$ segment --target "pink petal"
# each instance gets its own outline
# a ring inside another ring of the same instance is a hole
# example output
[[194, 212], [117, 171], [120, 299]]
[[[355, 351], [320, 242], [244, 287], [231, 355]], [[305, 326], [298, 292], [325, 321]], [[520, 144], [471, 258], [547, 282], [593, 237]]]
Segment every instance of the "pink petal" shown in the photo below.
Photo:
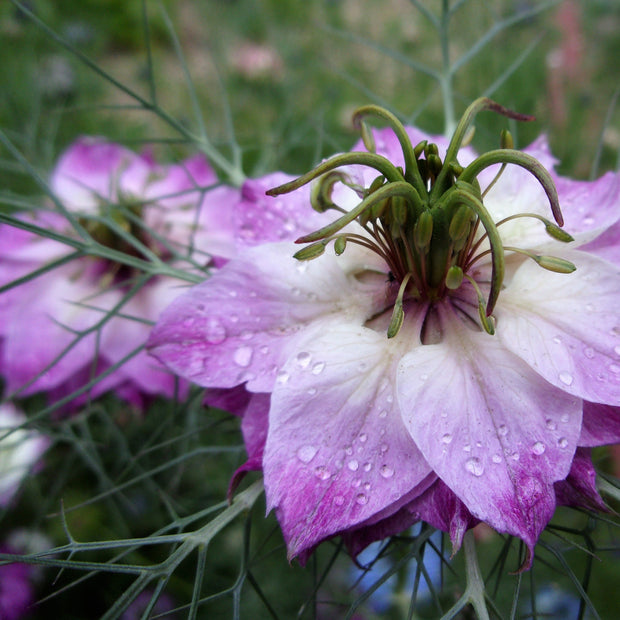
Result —
[[444, 339], [440, 344], [419, 346], [404, 357], [399, 366], [397, 391], [404, 423], [426, 459], [437, 474], [465, 505], [474, 517], [486, 522], [499, 531], [519, 536], [532, 549], [540, 533], [552, 516], [555, 506], [553, 483], [568, 474], [581, 426], [581, 400], [552, 387], [503, 347], [497, 336], [467, 330], [448, 302], [438, 306]]
[[151, 334], [149, 344], [152, 353], [177, 374], [206, 387], [230, 388], [245, 382], [250, 391], [269, 392], [273, 387], [278, 368], [286, 359], [286, 350], [294, 334], [319, 319], [328, 321], [345, 311], [352, 317], [358, 316], [360, 322], [381, 306], [383, 293], [376, 298], [363, 292], [369, 287], [342, 272], [341, 266], [347, 264], [331, 255], [325, 255], [319, 260], [303, 263], [291, 258], [297, 246], [287, 243], [266, 245], [248, 249], [242, 256], [226, 265], [209, 279], [177, 298], [165, 312]]
[[586, 401], [583, 408], [583, 420], [581, 434], [579, 441], [579, 446], [590, 447], [594, 447], [603, 445], [614, 444], [620, 442], [620, 407], [588, 402]]
[[290, 181], [293, 177], [280, 172], [276, 172], [255, 180], [247, 180], [242, 187], [241, 199], [234, 207], [234, 216], [237, 242], [240, 249], [261, 243], [273, 241], [294, 240], [303, 235], [324, 226], [334, 219], [332, 214], [320, 214], [312, 209], [310, 203], [310, 184], [284, 196], [272, 197], [265, 195], [267, 190]]
[[80, 212], [94, 212], [101, 203], [116, 203], [124, 196], [141, 196], [146, 182], [151, 172], [151, 166], [147, 160], [118, 144], [112, 143], [103, 138], [84, 136], [75, 141], [60, 157], [50, 179], [50, 188], [69, 210]]
[[297, 342], [295, 350], [283, 368], [272, 394], [268, 436], [264, 457], [264, 471], [268, 508], [275, 508], [291, 557], [313, 547], [323, 539], [356, 526], [387, 517], [411, 499], [410, 493], [432, 472], [403, 427], [394, 399], [393, 377], [402, 346], [369, 329], [346, 323], [325, 328], [318, 326]]
[[570, 471], [566, 479], [555, 483], [556, 499], [558, 504], [585, 508], [589, 510], [608, 512], [609, 510], [596, 489], [596, 473], [590, 457], [590, 451], [584, 448], [577, 448]]
[[518, 269], [509, 285], [500, 296], [495, 315], [497, 319], [497, 336], [507, 348], [527, 362], [534, 370], [552, 384], [567, 392], [587, 400], [615, 405], [620, 404], [620, 315], [618, 311], [620, 300], [618, 285], [619, 269], [600, 259], [582, 252], [562, 254], [578, 267], [573, 274], [556, 274], [540, 268], [532, 261], [527, 261]]
[[[9, 391], [13, 391], [34, 380], [23, 394], [28, 394], [58, 386], [83, 367], [92, 362], [97, 353], [96, 334], [92, 333], [77, 341], [77, 332], [83, 331], [100, 321], [103, 315], [100, 309], [112, 306], [119, 298], [119, 291], [109, 291], [101, 295], [96, 287], [79, 277], [79, 262], [57, 269], [46, 277], [21, 286], [17, 289], [20, 295], [13, 298], [7, 321], [4, 348], [3, 370]], [[77, 343], [56, 361], [57, 357], [74, 342]], [[80, 304], [88, 304], [92, 309]]]
[[408, 505], [407, 509], [416, 517], [445, 532], [449, 533], [453, 548], [453, 553], [457, 552], [461, 546], [465, 532], [478, 524], [479, 520], [472, 515], [465, 505], [447, 485], [441, 480], [437, 480], [427, 491]]
[[594, 240], [581, 248], [582, 249], [596, 255], [617, 265], [620, 265], [620, 222], [611, 226]]

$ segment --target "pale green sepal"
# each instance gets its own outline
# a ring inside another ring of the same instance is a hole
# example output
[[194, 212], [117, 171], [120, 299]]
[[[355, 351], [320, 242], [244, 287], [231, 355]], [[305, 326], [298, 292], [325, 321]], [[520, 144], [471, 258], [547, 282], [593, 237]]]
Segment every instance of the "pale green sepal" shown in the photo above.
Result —
[[325, 248], [329, 240], [323, 240], [305, 247], [300, 250], [293, 255], [295, 259], [303, 261], [307, 260], [311, 260], [320, 256], [325, 252]]
[[574, 241], [574, 238], [568, 233], [553, 223], [550, 222], [545, 224], [545, 229], [548, 235], [555, 239], [566, 243]]
[[445, 283], [446, 287], [451, 290], [456, 290], [461, 286], [464, 276], [462, 268], [457, 265], [452, 265], [449, 269], [446, 276]]
[[576, 266], [571, 262], [557, 257], [544, 255], [539, 255], [532, 258], [537, 262], [537, 264], [547, 270], [554, 272], [566, 274], [574, 272], [576, 270]]

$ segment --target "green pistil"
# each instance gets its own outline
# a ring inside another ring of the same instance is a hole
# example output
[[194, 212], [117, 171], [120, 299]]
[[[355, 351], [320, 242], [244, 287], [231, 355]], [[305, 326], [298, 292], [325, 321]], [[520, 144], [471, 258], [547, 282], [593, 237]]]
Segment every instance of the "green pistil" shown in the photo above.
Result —
[[[292, 191], [311, 181], [318, 180], [312, 190], [312, 207], [319, 212], [333, 210], [340, 214], [334, 221], [318, 230], [299, 238], [296, 243], [310, 243], [294, 255], [300, 260], [309, 260], [320, 256], [332, 241], [337, 255], [344, 253], [349, 242], [374, 251], [384, 259], [393, 277], [399, 284], [387, 335], [391, 338], [398, 334], [404, 320], [404, 301], [410, 299], [432, 302], [440, 300], [461, 286], [466, 279], [477, 294], [481, 327], [489, 334], [495, 333], [492, 313], [502, 289], [505, 267], [504, 250], [524, 254], [546, 269], [568, 274], [576, 267], [565, 260], [503, 245], [497, 227], [517, 217], [530, 217], [540, 220], [551, 237], [562, 242], [572, 241], [572, 237], [560, 228], [563, 222], [556, 190], [552, 178], [539, 162], [529, 155], [513, 149], [512, 137], [507, 131], [502, 132], [499, 149], [482, 154], [465, 168], [457, 160], [458, 150], [472, 134], [474, 117], [482, 110], [491, 110], [518, 121], [532, 118], [506, 109], [489, 99], [481, 98], [470, 105], [457, 127], [442, 162], [435, 144], [424, 141], [413, 147], [401, 122], [388, 111], [373, 105], [361, 107], [354, 115], [354, 125], [360, 131], [368, 153], [356, 152], [333, 156], [302, 177], [266, 192], [274, 196]], [[484, 196], [499, 178], [508, 164], [517, 165], [527, 170], [539, 181], [548, 198], [555, 223], [537, 214], [527, 213], [515, 214], [495, 224], [484, 204]], [[403, 153], [404, 170], [375, 152], [374, 138], [365, 120], [370, 115], [388, 123], [395, 133]], [[492, 272], [486, 300], [470, 269], [480, 258], [489, 255], [491, 260]], [[374, 169], [379, 174], [367, 188], [356, 185], [340, 167], [360, 164]], [[345, 184], [360, 196], [360, 203], [351, 210], [344, 209], [331, 199], [335, 183]], [[482, 194], [477, 177], [484, 169], [501, 163], [499, 172]], [[353, 233], [349, 228], [353, 222], [362, 227], [364, 234]], [[478, 253], [481, 244], [486, 241], [490, 248]]]

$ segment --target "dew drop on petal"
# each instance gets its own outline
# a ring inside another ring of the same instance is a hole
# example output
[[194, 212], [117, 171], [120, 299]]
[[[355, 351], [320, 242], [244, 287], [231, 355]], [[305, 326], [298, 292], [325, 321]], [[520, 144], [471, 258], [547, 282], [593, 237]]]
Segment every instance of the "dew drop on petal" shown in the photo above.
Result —
[[546, 447], [545, 446], [542, 442], [538, 441], [533, 444], [532, 448], [532, 452], [536, 455], [542, 455], [545, 451]]
[[610, 371], [616, 374], [620, 374], [620, 365], [616, 364], [610, 364], [608, 368], [609, 368]]
[[307, 390], [308, 395], [312, 396], [316, 395], [317, 391], [317, 389], [313, 387]]
[[311, 372], [315, 375], [319, 375], [322, 372], [325, 367], [325, 363], [323, 362], [318, 362], [313, 365]]
[[283, 385], [287, 383], [290, 377], [288, 372], [284, 371], [281, 371], [277, 373], [276, 378], [276, 382]]
[[359, 488], [361, 485], [361, 479], [357, 479], [355, 480], [354, 480], [351, 486], [355, 488]]
[[559, 377], [560, 381], [567, 386], [568, 386], [572, 385], [573, 381], [574, 380], [572, 375], [569, 372], [564, 371], [560, 372]]
[[261, 354], [266, 355], [268, 352], [269, 354], [269, 347], [266, 345], [264, 345], [259, 348]]
[[561, 338], [558, 336], [556, 336], [552, 339], [555, 344], [560, 344], [561, 342]]
[[224, 327], [218, 319], [211, 317], [207, 321], [205, 327], [205, 338], [209, 343], [214, 344], [218, 344], [224, 341], [226, 337], [226, 331]]
[[380, 471], [380, 475], [384, 478], [391, 478], [394, 474], [394, 469], [385, 464], [381, 466]]
[[320, 466], [315, 469], [315, 476], [321, 480], [327, 480], [331, 475], [330, 473], [325, 466]]
[[358, 494], [356, 498], [356, 502], [360, 505], [364, 505], [367, 504], [368, 500], [368, 498], [365, 494], [361, 493], [359, 494]]
[[315, 456], [318, 450], [315, 446], [307, 445], [302, 447], [297, 451], [297, 455], [300, 461], [304, 463], [309, 463]]
[[452, 435], [449, 433], [445, 433], [442, 437], [441, 439], [442, 443], [447, 444], [451, 443], [452, 439]]
[[311, 357], [310, 353], [306, 352], [300, 352], [296, 357], [295, 359], [298, 364], [301, 368], [305, 368], [309, 365], [311, 358]]
[[368, 462], [364, 464], [363, 468], [365, 472], [369, 472], [372, 468], [372, 464], [369, 462]]
[[365, 433], [361, 433], [359, 436], [359, 440], [361, 443], [365, 443], [367, 441], [368, 437], [369, 436]]
[[556, 430], [557, 426], [554, 420], [550, 419], [547, 419], [546, 422], [546, 428], [551, 431]]
[[235, 350], [233, 357], [234, 362], [239, 366], [246, 367], [250, 365], [252, 359], [253, 351], [251, 347], [247, 346], [242, 346]]
[[385, 418], [387, 415], [387, 411], [385, 410], [381, 410], [379, 413], [379, 418]]
[[557, 445], [561, 448], [566, 448], [568, 445], [568, 439], [564, 437], [563, 437], [558, 440]]
[[508, 430], [507, 426], [502, 424], [498, 428], [498, 434], [501, 436], [505, 436], [508, 434]]
[[614, 352], [618, 355], [620, 356], [620, 345], [614, 347]]
[[357, 471], [359, 467], [359, 464], [357, 460], [355, 459], [350, 460], [347, 465], [350, 470], [353, 471]]
[[584, 347], [584, 353], [585, 357], [589, 359], [593, 359], [595, 355], [595, 354], [594, 350], [590, 347], [586, 347], [585, 349]]
[[381, 454], [385, 454], [388, 451], [389, 447], [389, 446], [385, 443], [380, 446], [380, 450]]
[[484, 473], [484, 468], [482, 464], [478, 458], [475, 457], [467, 460], [465, 466], [467, 471], [475, 476], [480, 476]]
[[345, 500], [343, 496], [341, 495], [336, 495], [335, 497], [334, 495], [333, 501], [337, 506], [341, 506], [343, 505]]
[[492, 457], [492, 462], [498, 464], [502, 462], [502, 457], [498, 454], [494, 454]]
[[466, 444], [463, 446], [463, 450], [466, 452], [471, 452], [471, 446], [470, 444]]
[[570, 416], [566, 413], [565, 413], [561, 415], [560, 420], [563, 423], [568, 423], [570, 418]]
[[348, 445], [349, 446], [345, 446], [344, 450], [345, 452], [345, 454], [349, 455], [349, 456], [353, 454], [353, 450], [352, 446]]

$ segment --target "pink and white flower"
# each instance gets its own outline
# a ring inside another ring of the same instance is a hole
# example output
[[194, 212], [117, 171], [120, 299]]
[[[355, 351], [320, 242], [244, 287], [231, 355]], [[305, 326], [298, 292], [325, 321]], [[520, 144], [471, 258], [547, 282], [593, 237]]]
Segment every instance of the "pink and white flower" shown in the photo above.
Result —
[[[170, 276], [155, 275], [140, 282], [140, 270], [88, 254], [68, 261], [74, 249], [61, 242], [4, 224], [0, 229], [0, 285], [7, 285], [59, 260], [59, 265], [0, 294], [0, 367], [8, 392], [23, 395], [44, 391], [63, 397], [93, 381], [88, 394], [93, 397], [111, 389], [138, 405], [144, 395], [174, 395], [176, 377], [141, 349], [159, 312], [175, 298], [187, 283]], [[50, 177], [50, 190], [65, 211], [99, 244], [148, 262], [150, 255], [179, 268], [201, 272], [214, 256], [227, 257], [235, 254], [232, 215], [228, 215], [227, 204], [239, 200], [239, 189], [217, 186], [217, 177], [203, 156], [196, 156], [174, 165], [160, 165], [147, 158], [101, 138], [84, 137], [76, 141], [60, 158]], [[57, 211], [41, 210], [19, 216], [22, 221], [77, 240], [69, 218]]]
[[[332, 158], [304, 177], [270, 192], [277, 196], [322, 175], [312, 197], [315, 211], [337, 211], [337, 221], [298, 240], [310, 244], [298, 252], [290, 242], [268, 243], [247, 249], [207, 281], [180, 295], [165, 312], [149, 337], [149, 350], [175, 373], [202, 386], [226, 389], [241, 385], [254, 394], [243, 421], [250, 470], [261, 460], [269, 509], [275, 509], [291, 556], [305, 558], [320, 541], [341, 533], [354, 553], [373, 540], [400, 531], [422, 518], [449, 533], [457, 548], [465, 531], [481, 520], [501, 532], [521, 537], [531, 552], [559, 503], [602, 508], [587, 448], [620, 440], [620, 265], [597, 255], [596, 241], [620, 219], [620, 175], [609, 173], [593, 183], [567, 180], [550, 171], [555, 163], [543, 137], [522, 153], [506, 147], [479, 157], [460, 146], [474, 114], [481, 109], [505, 110], [487, 100], [476, 101], [450, 141], [403, 127], [386, 112], [378, 113], [395, 128], [377, 131], [364, 142], [377, 153], [354, 152]], [[321, 253], [333, 241], [337, 255]], [[609, 259], [609, 244], [603, 243], [599, 251]]]

